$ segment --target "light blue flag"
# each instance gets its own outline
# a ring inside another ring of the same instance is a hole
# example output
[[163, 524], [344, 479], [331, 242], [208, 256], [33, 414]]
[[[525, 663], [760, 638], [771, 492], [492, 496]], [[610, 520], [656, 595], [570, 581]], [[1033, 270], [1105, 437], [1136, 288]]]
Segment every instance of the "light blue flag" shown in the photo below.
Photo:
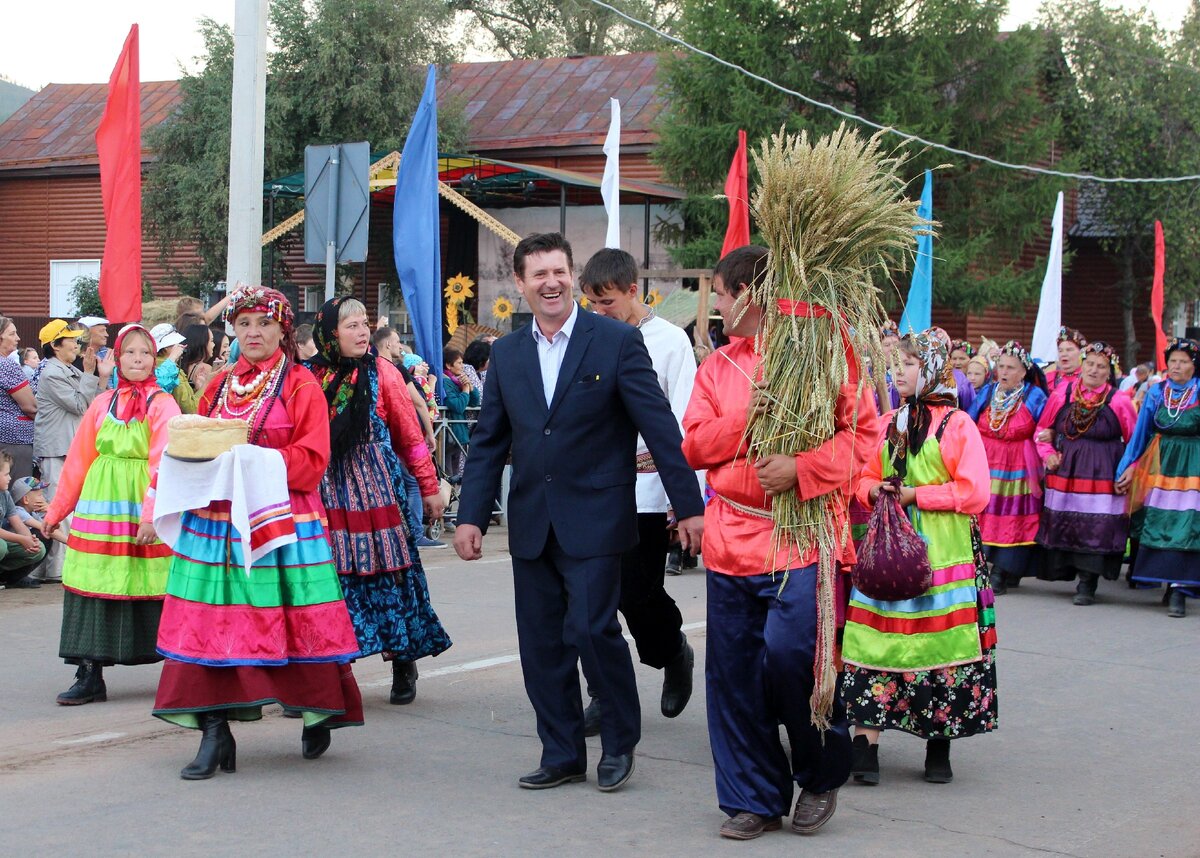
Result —
[[415, 114], [403, 150], [396, 181], [393, 219], [393, 253], [404, 299], [414, 329], [416, 350], [428, 363], [441, 389], [442, 339], [442, 290], [441, 286], [436, 85], [436, 67], [430, 64], [424, 93]]
[[[912, 281], [904, 311], [899, 324], [899, 334], [918, 333], [931, 327], [932, 289], [933, 238], [931, 234], [917, 235], [917, 244]], [[932, 222], [932, 171], [926, 170], [923, 190], [917, 212], [919, 217]]]

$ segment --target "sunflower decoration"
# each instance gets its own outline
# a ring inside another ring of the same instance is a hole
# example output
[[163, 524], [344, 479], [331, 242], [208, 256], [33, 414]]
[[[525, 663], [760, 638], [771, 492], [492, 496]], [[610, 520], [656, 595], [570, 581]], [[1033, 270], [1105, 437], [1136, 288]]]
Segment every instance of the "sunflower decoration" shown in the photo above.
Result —
[[514, 311], [514, 306], [510, 299], [505, 295], [501, 294], [494, 301], [492, 307], [492, 313], [495, 318], [499, 320], [507, 320], [511, 318]]
[[652, 288], [645, 297], [644, 302], [648, 307], [655, 308], [663, 301], [663, 294], [656, 288]]
[[579, 304], [582, 309], [586, 310], [590, 307], [590, 302], [586, 296], [581, 293], [579, 300]]
[[447, 332], [452, 336], [460, 326], [459, 308], [460, 304], [456, 301], [452, 301], [447, 304], [446, 311], [446, 322]]
[[468, 299], [474, 296], [473, 288], [476, 283], [467, 276], [461, 273], [448, 279], [443, 293], [450, 303], [462, 304]]

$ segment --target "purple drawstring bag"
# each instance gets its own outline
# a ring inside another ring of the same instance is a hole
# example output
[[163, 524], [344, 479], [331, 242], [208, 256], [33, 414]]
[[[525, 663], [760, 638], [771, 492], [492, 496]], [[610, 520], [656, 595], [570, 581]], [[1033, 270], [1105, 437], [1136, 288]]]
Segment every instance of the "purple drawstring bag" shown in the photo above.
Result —
[[[852, 582], [854, 587], [869, 598], [882, 601], [902, 601], [917, 598], [932, 587], [932, 574], [926, 543], [917, 533], [904, 512], [897, 494], [880, 491], [868, 523], [868, 530], [858, 549], [858, 559], [852, 571]], [[898, 488], [901, 484], [900, 478], [894, 476], [884, 481]]]

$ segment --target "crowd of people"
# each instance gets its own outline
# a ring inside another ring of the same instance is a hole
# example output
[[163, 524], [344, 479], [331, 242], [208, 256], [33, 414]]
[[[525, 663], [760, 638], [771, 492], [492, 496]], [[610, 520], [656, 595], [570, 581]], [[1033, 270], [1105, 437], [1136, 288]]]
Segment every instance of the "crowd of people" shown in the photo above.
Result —
[[[684, 556], [703, 552], [707, 587], [705, 695], [723, 837], [746, 840], [783, 827], [810, 835], [832, 818], [843, 783], [880, 784], [880, 735], [900, 731], [926, 741], [925, 780], [951, 782], [950, 742], [998, 728], [995, 601], [1029, 577], [1076, 582], [1074, 605], [1093, 605], [1099, 579], [1117, 580], [1127, 561], [1130, 587], [1164, 586], [1170, 617], [1182, 617], [1200, 585], [1200, 345], [1182, 338], [1166, 346], [1164, 376], [1145, 365], [1123, 378], [1112, 346], [1063, 327], [1055, 366], [1040, 367], [1018, 342], [959, 342], [939, 328], [904, 335], [887, 325], [879, 354], [846, 354], [858, 364], [836, 396], [833, 435], [814, 450], [751, 460], [745, 438], [754, 418], [779, 405], [761, 380], [763, 316], [753, 288], [769, 267], [766, 248], [743, 246], [720, 259], [712, 281], [722, 343], [699, 362], [688, 336], [638, 299], [637, 264], [627, 252], [606, 248], [587, 261], [578, 285], [593, 312], [578, 306], [571, 245], [556, 232], [522, 239], [513, 256], [514, 280], [534, 319], [510, 335], [447, 349], [432, 367], [350, 296], [329, 300], [305, 326], [279, 291], [242, 286], [209, 311], [184, 298], [175, 325], [123, 325], [109, 349], [107, 319], [53, 320], [40, 330], [40, 359], [27, 362], [12, 320], [0, 316], [0, 572], [7, 587], [64, 586], [60, 656], [77, 670], [59, 705], [105, 701], [105, 667], [163, 661], [153, 715], [202, 734], [198, 753], [180, 774], [190, 781], [237, 770], [233, 723], [257, 720], [271, 702], [301, 721], [301, 756], [314, 760], [330, 748], [332, 729], [363, 724], [362, 698], [350, 664], [377, 653], [392, 664], [391, 704], [415, 700], [419, 660], [446, 651], [452, 642], [436, 613], [419, 551], [443, 546], [425, 528], [446, 512], [442, 478], [462, 482], [453, 546], [463, 561], [480, 559], [505, 467], [513, 468], [507, 506], [521, 665], [542, 748], [538, 767], [517, 781], [521, 789], [547, 789], [588, 779], [586, 736], [600, 735], [599, 790], [616, 791], [633, 775], [643, 716], [620, 614], [643, 664], [662, 673], [661, 716], [677, 718], [692, 697], [695, 653], [664, 581], [672, 538]], [[930, 578], [912, 598], [884, 599], [850, 575], [869, 515], [884, 503], [902, 511], [923, 544]], [[802, 549], [775, 530], [772, 499], [787, 493], [836, 499], [832, 530], [850, 534], [836, 548], [837, 598], [820, 598], [818, 547]], [[213, 462], [174, 461], [167, 449], [167, 422], [182, 413], [247, 421], [250, 443]], [[822, 630], [837, 620], [836, 682]], [[435, 456], [439, 421], [450, 427]], [[230, 467], [262, 479], [232, 479]]]

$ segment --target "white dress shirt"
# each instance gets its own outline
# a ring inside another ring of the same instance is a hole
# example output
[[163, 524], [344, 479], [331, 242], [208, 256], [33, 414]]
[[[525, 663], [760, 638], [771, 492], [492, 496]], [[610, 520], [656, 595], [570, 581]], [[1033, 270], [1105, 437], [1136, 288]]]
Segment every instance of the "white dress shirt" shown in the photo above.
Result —
[[533, 337], [536, 343], [547, 408], [551, 405], [560, 370], [577, 317], [579, 310], [578, 304], [573, 302], [570, 314], [560, 330], [552, 337], [548, 338], [543, 334], [536, 319], [531, 327]]

